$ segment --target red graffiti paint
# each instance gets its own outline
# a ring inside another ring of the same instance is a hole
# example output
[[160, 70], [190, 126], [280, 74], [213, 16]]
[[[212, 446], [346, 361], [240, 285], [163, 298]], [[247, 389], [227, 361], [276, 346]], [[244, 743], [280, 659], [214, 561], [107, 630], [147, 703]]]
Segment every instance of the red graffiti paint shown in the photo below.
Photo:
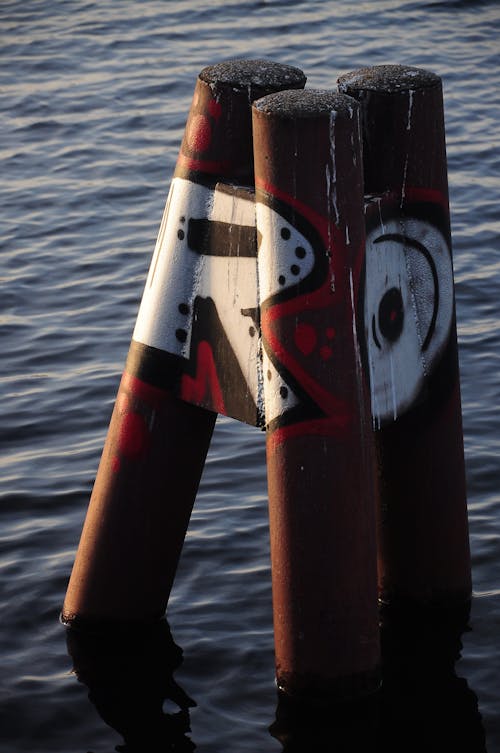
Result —
[[211, 131], [211, 126], [209, 118], [205, 115], [201, 114], [195, 114], [190, 120], [186, 136], [189, 148], [196, 152], [205, 152], [209, 148], [212, 136]]
[[222, 107], [221, 103], [211, 98], [208, 103], [207, 108], [211, 116], [216, 120], [220, 119], [222, 112]]
[[184, 400], [201, 405], [205, 402], [213, 406], [216, 411], [225, 414], [224, 400], [222, 390], [217, 374], [214, 355], [211, 347], [209, 343], [205, 341], [201, 341], [198, 346], [197, 353], [197, 370], [194, 378], [186, 374], [182, 377], [181, 395]]
[[147, 383], [125, 371], [122, 378], [119, 396], [117, 402], [121, 405], [127, 405], [132, 404], [137, 405], [138, 400], [141, 404], [141, 411], [146, 414], [155, 409], [161, 408], [165, 401], [165, 390]]
[[119, 449], [122, 454], [129, 459], [135, 459], [144, 452], [148, 446], [149, 434], [148, 429], [143, 416], [138, 413], [130, 412], [125, 414], [120, 428], [119, 439]]
[[316, 331], [313, 326], [305, 323], [299, 323], [296, 328], [294, 335], [295, 343], [300, 352], [306, 356], [311, 354], [315, 349], [317, 342], [317, 336]]
[[261, 257], [271, 247], [263, 245], [270, 227], [282, 227], [272, 250], [280, 254], [279, 259], [291, 259], [274, 272], [278, 283], [261, 303], [260, 318], [263, 345], [284, 383], [293, 390], [296, 399], [281, 411], [278, 402], [273, 407], [272, 430], [279, 430], [275, 441], [302, 434], [329, 434], [338, 436], [358, 414], [358, 395], [353, 386], [361, 376], [356, 374], [356, 358], [353, 332], [356, 328], [357, 304], [364, 245], [346, 240], [346, 234], [304, 203], [267, 183], [262, 183], [256, 199], [274, 215], [273, 223], [262, 222]]
[[119, 427], [117, 431], [116, 453], [111, 459], [111, 471], [116, 474], [122, 469], [122, 460], [134, 461], [148, 453], [151, 444], [150, 427], [155, 411], [161, 409], [165, 401], [165, 391], [150, 385], [124, 371], [122, 380], [115, 404], [115, 414], [119, 416]]

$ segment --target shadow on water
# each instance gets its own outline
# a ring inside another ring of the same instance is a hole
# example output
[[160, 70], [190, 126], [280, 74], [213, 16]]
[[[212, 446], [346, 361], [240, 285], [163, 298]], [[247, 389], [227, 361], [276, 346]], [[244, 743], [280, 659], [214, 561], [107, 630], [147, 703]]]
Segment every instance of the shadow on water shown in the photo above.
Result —
[[270, 728], [270, 733], [281, 742], [285, 753], [308, 753], [312, 750], [333, 753], [442, 753], [447, 750], [456, 753], [486, 753], [485, 735], [476, 697], [463, 678], [457, 676], [455, 666], [462, 648], [461, 637], [467, 626], [468, 615], [417, 615], [406, 612], [397, 614], [384, 612], [382, 616], [381, 633], [383, 665], [381, 689], [373, 696], [354, 703], [319, 704], [313, 705], [279, 695], [275, 721]]
[[[381, 690], [371, 696], [356, 702], [330, 704], [326, 701], [307, 702], [279, 694], [275, 720], [269, 729], [271, 735], [281, 742], [284, 753], [402, 753], [430, 753], [448, 751], [456, 753], [486, 753], [485, 736], [476, 696], [463, 678], [457, 676], [455, 666], [462, 648], [461, 637], [467, 626], [468, 615], [417, 615], [408, 612], [392, 613], [382, 612], [381, 631], [383, 666]], [[122, 735], [125, 744], [115, 748], [122, 753], [137, 753], [147, 751], [186, 753], [197, 747], [187, 735], [190, 730], [189, 708], [196, 705], [173, 679], [173, 673], [182, 663], [182, 650], [174, 642], [166, 619], [150, 627], [89, 630], [88, 626], [67, 628], [67, 644], [77, 678], [89, 689], [89, 698], [104, 721]], [[165, 700], [173, 701], [180, 709], [176, 714], [164, 713]]]
[[[173, 679], [173, 673], [182, 663], [182, 649], [174, 642], [167, 622], [163, 619], [155, 624], [133, 628], [115, 625], [96, 628], [88, 625], [67, 627], [67, 645], [76, 676], [89, 689], [89, 698], [103, 720], [123, 737], [124, 743], [114, 749], [120, 753], [141, 753], [154, 750], [160, 753], [187, 753], [197, 748], [187, 734], [190, 730], [189, 708], [197, 705]], [[165, 713], [164, 708], [165, 701], [174, 703], [180, 709], [175, 713]]]

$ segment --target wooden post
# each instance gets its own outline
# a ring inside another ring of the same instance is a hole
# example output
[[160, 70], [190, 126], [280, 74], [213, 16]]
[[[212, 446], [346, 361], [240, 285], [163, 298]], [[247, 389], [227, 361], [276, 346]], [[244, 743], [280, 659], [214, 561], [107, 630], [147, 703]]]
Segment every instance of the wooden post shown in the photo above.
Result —
[[277, 687], [289, 695], [352, 697], [372, 690], [378, 686], [379, 643], [376, 571], [373, 433], [357, 341], [359, 285], [364, 253], [363, 189], [358, 105], [353, 99], [333, 92], [309, 90], [271, 95], [253, 103], [253, 121], [262, 341], [264, 347], [263, 370], [266, 428]]
[[[183, 232], [176, 216], [169, 221], [169, 201], [165, 211], [122, 381], [120, 386], [61, 616], [67, 624], [114, 620], [147, 621], [160, 617], [165, 611], [217, 414], [180, 400], [173, 390], [183, 366], [188, 330], [184, 327], [197, 276], [175, 244]], [[306, 78], [299, 69], [265, 61], [247, 60], [208, 66], [199, 75], [174, 178], [182, 181], [177, 210], [182, 202], [188, 216], [191, 206], [206, 200], [206, 187], [213, 189], [219, 179], [253, 183], [253, 160], [251, 130], [251, 99], [280, 89], [303, 86]], [[153, 301], [148, 291], [160, 257], [165, 258], [166, 284]], [[169, 284], [167, 271], [171, 270], [173, 282]]]
[[471, 581], [452, 260], [450, 230], [442, 87], [440, 77], [427, 71], [403, 66], [377, 66], [348, 73], [339, 79], [339, 90], [360, 102], [363, 127], [363, 154], [366, 203], [366, 263], [364, 301], [364, 325], [374, 427], [378, 444], [380, 487], [380, 594], [383, 602], [393, 606], [466, 607], [471, 595]]

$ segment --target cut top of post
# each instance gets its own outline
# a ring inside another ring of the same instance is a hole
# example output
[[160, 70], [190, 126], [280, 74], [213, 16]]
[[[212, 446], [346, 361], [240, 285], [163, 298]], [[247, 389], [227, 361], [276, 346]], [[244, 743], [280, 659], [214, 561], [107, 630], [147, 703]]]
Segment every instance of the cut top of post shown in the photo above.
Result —
[[[272, 194], [276, 188], [287, 194], [289, 203], [297, 202], [323, 219], [324, 243], [332, 243], [332, 225], [343, 235], [346, 218], [352, 219], [349, 225], [359, 225], [359, 217], [355, 220], [351, 216], [357, 197], [362, 204], [362, 188], [360, 140], [360, 105], [356, 100], [342, 93], [326, 89], [283, 90], [266, 96], [253, 103], [253, 126], [256, 188]], [[350, 236], [350, 242], [355, 245], [355, 238]], [[349, 176], [346, 180], [339, 176]]]
[[252, 98], [259, 97], [259, 92], [264, 93], [285, 89], [302, 89], [306, 82], [306, 76], [301, 70], [295, 67], [263, 59], [237, 59], [223, 62], [205, 67], [199, 74], [199, 79], [214, 89], [230, 87], [234, 90], [251, 90]]
[[352, 117], [353, 111], [357, 110], [358, 104], [354, 99], [343, 94], [328, 90], [315, 89], [281, 91], [267, 96], [254, 102], [254, 107], [262, 113], [284, 118], [313, 118], [332, 114], [332, 112]]
[[365, 194], [378, 195], [390, 193], [402, 208], [416, 190], [430, 190], [441, 193], [443, 203], [447, 203], [447, 182], [442, 82], [440, 77], [434, 73], [423, 69], [400, 65], [380, 65], [357, 69], [338, 78], [339, 90], [359, 101], [361, 109], [363, 132], [363, 157]]
[[305, 85], [306, 77], [302, 71], [295, 67], [261, 59], [240, 59], [226, 61], [205, 67], [198, 75], [190, 111], [176, 169], [176, 176], [198, 181], [201, 175], [214, 182], [231, 180], [244, 185], [253, 185], [254, 178], [251, 105], [254, 100], [283, 89], [300, 89]]
[[338, 80], [339, 90], [348, 94], [352, 91], [364, 90], [392, 94], [439, 86], [442, 81], [439, 76], [427, 70], [403, 65], [379, 65], [359, 69], [340, 76]]

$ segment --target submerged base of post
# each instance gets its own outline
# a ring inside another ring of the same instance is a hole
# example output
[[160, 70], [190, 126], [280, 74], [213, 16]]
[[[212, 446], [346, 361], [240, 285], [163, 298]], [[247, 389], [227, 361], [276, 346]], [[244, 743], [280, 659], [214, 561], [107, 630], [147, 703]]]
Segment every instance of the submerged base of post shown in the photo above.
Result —
[[302, 675], [292, 672], [277, 673], [276, 682], [279, 692], [289, 699], [314, 705], [328, 705], [332, 703], [348, 702], [374, 694], [380, 689], [382, 680], [382, 671], [378, 667], [375, 669], [344, 677], [327, 678], [313, 675]]
[[330, 703], [327, 699], [317, 702], [313, 700], [291, 697], [279, 692], [275, 720], [269, 729], [270, 734], [283, 745], [283, 753], [295, 753], [299, 751], [333, 751], [353, 753], [378, 750], [376, 744], [380, 720], [380, 694], [371, 695], [352, 701]]

